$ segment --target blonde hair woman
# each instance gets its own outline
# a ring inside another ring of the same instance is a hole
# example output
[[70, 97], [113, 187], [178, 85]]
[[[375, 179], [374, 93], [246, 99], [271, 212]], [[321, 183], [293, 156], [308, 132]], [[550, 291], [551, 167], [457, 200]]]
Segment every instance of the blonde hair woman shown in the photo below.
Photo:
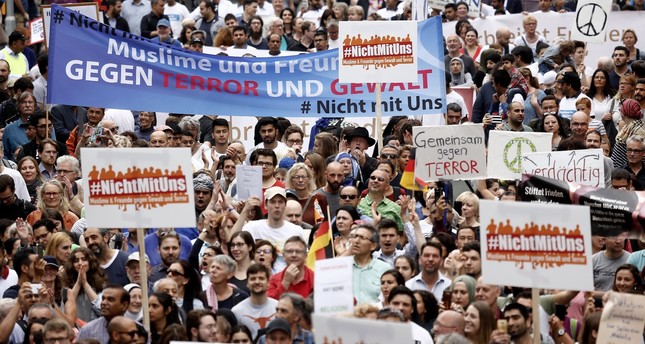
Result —
[[28, 215], [26, 221], [31, 225], [37, 221], [40, 220], [45, 209], [56, 209], [63, 216], [64, 222], [64, 229], [71, 229], [73, 225], [79, 219], [76, 215], [70, 211], [69, 196], [59, 181], [55, 180], [51, 180], [43, 183], [43, 184], [38, 193], [37, 209]]
[[286, 178], [286, 186], [288, 190], [293, 191], [302, 207], [302, 221], [313, 226], [320, 221], [320, 216], [326, 216], [327, 210], [327, 204], [326, 197], [322, 194], [313, 194], [317, 190], [313, 172], [303, 163], [295, 163], [287, 173]]
[[456, 201], [461, 202], [462, 206], [461, 210], [459, 223], [460, 227], [471, 227], [478, 234], [480, 225], [479, 220], [479, 199], [475, 193], [469, 192], [463, 192], [457, 197]]

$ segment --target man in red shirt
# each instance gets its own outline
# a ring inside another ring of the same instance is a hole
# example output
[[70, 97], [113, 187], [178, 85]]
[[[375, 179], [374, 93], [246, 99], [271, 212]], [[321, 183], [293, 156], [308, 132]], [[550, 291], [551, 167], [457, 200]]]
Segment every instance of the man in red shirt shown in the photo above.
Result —
[[306, 250], [307, 246], [305, 241], [300, 236], [294, 236], [286, 240], [283, 252], [283, 256], [287, 266], [284, 270], [272, 276], [270, 280], [268, 292], [267, 293], [269, 297], [277, 299], [285, 292], [294, 292], [306, 298], [313, 292], [314, 282], [314, 272], [305, 265], [307, 252]]

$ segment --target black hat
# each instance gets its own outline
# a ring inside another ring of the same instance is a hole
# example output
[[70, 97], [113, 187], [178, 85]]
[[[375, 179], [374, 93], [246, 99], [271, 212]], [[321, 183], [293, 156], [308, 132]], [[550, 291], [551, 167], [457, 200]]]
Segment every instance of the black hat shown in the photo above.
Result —
[[192, 37], [190, 44], [198, 43], [204, 45], [204, 44], [203, 40], [199, 37], [194, 37], [193, 39]]
[[354, 129], [351, 133], [352, 134], [346, 135], [346, 137], [348, 142], [351, 142], [352, 139], [356, 137], [360, 137], [365, 138], [368, 142], [368, 146], [372, 146], [377, 142], [372, 138], [371, 138], [369, 134], [367, 129], [363, 127], [359, 127]]
[[291, 336], [291, 328], [289, 324], [285, 319], [280, 318], [276, 318], [271, 321], [267, 327], [266, 335], [267, 334], [269, 334], [275, 331], [282, 331], [286, 333], [290, 338]]

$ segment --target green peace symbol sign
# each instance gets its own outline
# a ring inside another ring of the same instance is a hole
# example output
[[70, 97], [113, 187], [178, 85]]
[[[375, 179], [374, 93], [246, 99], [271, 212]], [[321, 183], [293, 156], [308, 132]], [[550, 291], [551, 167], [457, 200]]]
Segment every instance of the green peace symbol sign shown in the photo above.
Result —
[[[528, 147], [532, 152], [536, 152], [537, 150], [533, 142], [528, 139], [521, 137], [510, 140], [505, 146], [503, 154], [503, 158], [505, 166], [511, 171], [517, 173], [521, 173], [522, 171], [521, 165], [522, 155], [523, 151], [522, 146]], [[511, 148], [516, 147], [513, 149]]]

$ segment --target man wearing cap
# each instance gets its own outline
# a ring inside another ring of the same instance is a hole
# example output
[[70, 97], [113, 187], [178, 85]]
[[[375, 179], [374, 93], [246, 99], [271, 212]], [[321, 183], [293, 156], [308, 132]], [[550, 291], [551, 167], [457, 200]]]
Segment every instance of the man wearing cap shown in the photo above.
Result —
[[15, 31], [10, 34], [8, 44], [4, 49], [0, 50], [0, 59], [6, 60], [10, 67], [10, 78], [19, 78], [29, 73], [29, 64], [27, 59], [23, 52], [26, 46], [26, 37], [18, 31]]
[[[557, 80], [557, 86], [564, 95], [559, 104], [559, 113], [562, 118], [569, 120], [576, 111], [576, 101], [581, 98], [590, 98], [581, 92], [581, 81], [578, 75], [572, 72], [566, 72], [561, 79]], [[591, 113], [593, 113], [593, 101], [592, 104], [592, 108]]]
[[[164, 0], [151, 0], [151, 12], [146, 15], [142, 18], [140, 26], [141, 30], [141, 36], [148, 38], [152, 38], [157, 37], [159, 33], [158, 31], [157, 25], [160, 20], [163, 19], [169, 20], [168, 16], [164, 15]], [[168, 27], [170, 26], [168, 20]]]
[[191, 39], [189, 47], [189, 50], [202, 53], [203, 51], [204, 41], [199, 37], [195, 37]]
[[[248, 199], [240, 215], [239, 219], [233, 227], [230, 233], [234, 233], [241, 230], [247, 231], [252, 235], [255, 240], [262, 239], [268, 240], [276, 247], [283, 247], [288, 238], [294, 236], [298, 236], [305, 240], [302, 228], [289, 222], [285, 221], [284, 217], [286, 205], [286, 192], [284, 188], [280, 187], [271, 187], [265, 191], [265, 205], [268, 212], [267, 219], [251, 221], [244, 225], [244, 221], [248, 216], [252, 208], [261, 204], [260, 200], [256, 197], [252, 197]], [[274, 269], [279, 270], [285, 267], [284, 259], [280, 253]]]
[[290, 326], [287, 320], [283, 319], [274, 319], [269, 325], [266, 330], [266, 335], [258, 339], [258, 343], [273, 344], [289, 344], [293, 343]]
[[208, 209], [213, 195], [214, 186], [214, 182], [210, 175], [206, 173], [200, 173], [193, 179], [194, 190], [195, 214], [197, 218], [204, 210]]
[[162, 18], [157, 22], [156, 29], [157, 27], [157, 36], [151, 39], [155, 42], [162, 42], [177, 48], [183, 48], [181, 43], [176, 39], [175, 39], [171, 33], [170, 22], [168, 19]]
[[369, 134], [368, 130], [363, 127], [357, 127], [350, 134], [346, 136], [348, 146], [347, 147], [352, 156], [358, 161], [364, 179], [363, 181], [366, 185], [368, 176], [371, 176], [372, 172], [376, 169], [378, 162], [375, 158], [368, 156], [365, 152], [369, 147], [373, 146], [376, 142]]
[[[126, 273], [129, 281], [136, 284], [141, 285], [141, 274], [140, 265], [139, 252], [134, 252], [129, 255], [125, 267]], [[147, 281], [148, 281], [149, 290], [152, 290], [153, 284], [150, 279], [150, 275], [152, 270], [150, 264], [147, 254], [145, 254], [146, 269], [146, 273], [148, 277]]]

